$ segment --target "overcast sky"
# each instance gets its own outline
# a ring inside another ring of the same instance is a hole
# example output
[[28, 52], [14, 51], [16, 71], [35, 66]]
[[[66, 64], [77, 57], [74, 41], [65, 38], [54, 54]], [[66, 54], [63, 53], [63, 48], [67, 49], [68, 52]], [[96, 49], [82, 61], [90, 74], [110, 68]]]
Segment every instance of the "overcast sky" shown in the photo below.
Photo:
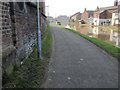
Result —
[[[56, 17], [60, 15], [65, 15], [70, 16], [76, 13], [77, 12], [81, 12], [81, 14], [84, 10], [84, 8], [87, 8], [87, 10], [95, 10], [97, 6], [101, 7], [112, 6], [114, 5], [114, 0], [45, 0], [46, 4], [47, 5], [45, 6], [49, 6], [49, 10], [48, 7], [46, 9], [47, 13], [49, 11], [49, 16]], [[120, 1], [120, 0], [117, 0], [119, 1]]]

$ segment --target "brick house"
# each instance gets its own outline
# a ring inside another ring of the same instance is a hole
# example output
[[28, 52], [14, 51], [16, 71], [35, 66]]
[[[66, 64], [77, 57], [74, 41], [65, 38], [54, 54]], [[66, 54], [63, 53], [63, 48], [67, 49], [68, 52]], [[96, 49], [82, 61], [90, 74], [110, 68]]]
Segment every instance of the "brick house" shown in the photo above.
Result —
[[91, 23], [92, 19], [93, 19], [93, 15], [94, 11], [90, 10], [86, 10], [86, 7], [85, 9], [81, 16], [81, 20], [83, 20], [85, 24], [87, 24]]
[[109, 25], [107, 26], [111, 25], [112, 15], [112, 13], [116, 11], [118, 8], [117, 3], [119, 2], [115, 0], [114, 5], [115, 6], [105, 7], [101, 8], [97, 7], [97, 8], [94, 12], [93, 26], [94, 25]]
[[[37, 24], [37, 7], [36, 3], [30, 2], [9, 2], [11, 3], [5, 2], [0, 2], [0, 24], [1, 22], [0, 27], [0, 45], [2, 48], [1, 55], [2, 53], [2, 61], [3, 73], [6, 68], [13, 67], [20, 64], [23, 60], [25, 58], [32, 52], [32, 48], [37, 42], [37, 29], [38, 31]], [[45, 2], [41, 3], [40, 1], [40, 4], [42, 4], [42, 7], [40, 7], [40, 28], [42, 36], [42, 38], [43, 38], [46, 31], [46, 24], [45, 7]]]
[[75, 13], [74, 15], [70, 16], [70, 21], [74, 22], [77, 21], [81, 20], [81, 13], [79, 12]]

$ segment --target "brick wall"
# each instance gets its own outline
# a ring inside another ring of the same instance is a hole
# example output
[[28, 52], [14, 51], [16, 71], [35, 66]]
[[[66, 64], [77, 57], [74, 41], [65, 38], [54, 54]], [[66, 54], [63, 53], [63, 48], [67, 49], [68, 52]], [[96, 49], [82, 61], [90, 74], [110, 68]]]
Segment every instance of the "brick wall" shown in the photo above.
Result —
[[102, 13], [100, 13], [100, 17], [98, 18], [103, 19], [111, 19], [112, 17], [112, 13], [107, 10]]
[[[111, 9], [109, 10], [105, 10], [102, 14], [101, 12], [100, 17], [102, 19], [108, 19], [112, 18], [112, 14], [115, 10], [116, 12], [116, 9]], [[95, 10], [94, 13], [94, 18], [98, 18], [99, 16], [97, 15], [97, 11], [99, 10]]]
[[26, 4], [26, 5], [23, 12], [20, 12], [19, 7], [17, 8], [18, 3], [14, 3], [14, 22], [15, 20], [14, 24], [15, 30], [16, 41], [15, 46], [17, 50], [17, 57], [20, 57], [21, 60], [27, 56], [29, 53], [31, 49], [32, 51], [31, 47], [34, 46], [35, 42], [36, 44], [37, 36], [37, 11], [35, 7], [31, 7], [31, 6]]
[[[13, 46], [12, 35], [11, 21], [10, 14], [10, 5], [11, 4], [7, 3], [0, 2], [0, 12], [1, 10], [0, 15], [0, 24], [1, 22], [0, 26], [1, 28], [0, 29], [0, 33], [3, 35], [1, 36], [2, 40], [0, 41], [0, 45], [2, 45], [2, 57], [3, 61], [2, 59], [3, 66], [3, 68], [8, 66], [7, 65], [3, 65], [7, 62], [11, 62], [11, 64], [14, 60], [14, 58], [12, 60], [11, 57], [13, 57], [13, 55], [15, 55], [14, 51], [15, 53], [15, 47]], [[12, 61], [7, 60], [9, 59]], [[7, 58], [8, 56], [9, 58]]]
[[45, 35], [46, 31], [46, 16], [45, 18], [42, 14], [41, 16], [41, 30], [42, 34], [41, 32], [42, 39]]
[[11, 23], [10, 14], [10, 7], [9, 3], [1, 3], [0, 5], [2, 12], [0, 16], [1, 16], [1, 22], [0, 20], [1, 25], [2, 29], [1, 27], [2, 37], [2, 47], [3, 55], [5, 55], [10, 54], [10, 53], [13, 48], [12, 37], [11, 39], [12, 35]]
[[89, 16], [87, 12], [85, 11], [84, 11], [81, 17], [82, 20], [87, 24], [88, 24], [88, 18]]
[[[0, 31], [2, 31], [2, 50], [3, 56], [2, 54], [3, 60], [2, 58], [3, 64], [3, 69], [10, 65], [16, 65], [17, 63], [21, 64], [19, 63], [30, 54], [31, 51], [32, 53], [32, 48], [37, 42], [37, 29], [38, 31], [37, 24], [37, 8], [29, 3], [21, 3], [15, 2], [13, 3], [0, 3], [0, 9], [2, 8], [3, 13], [2, 14], [2, 19], [0, 19], [2, 23], [2, 29]], [[40, 14], [41, 18], [40, 20], [41, 26], [40, 28], [42, 33], [42, 36], [43, 38], [46, 31], [46, 19], [44, 15]]]

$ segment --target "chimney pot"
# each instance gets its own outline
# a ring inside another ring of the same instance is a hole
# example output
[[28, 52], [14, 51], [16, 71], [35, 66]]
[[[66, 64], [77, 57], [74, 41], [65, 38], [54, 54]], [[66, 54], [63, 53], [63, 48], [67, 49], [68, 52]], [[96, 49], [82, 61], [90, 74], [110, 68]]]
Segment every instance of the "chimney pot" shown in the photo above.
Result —
[[114, 6], [118, 6], [118, 0], [114, 0]]

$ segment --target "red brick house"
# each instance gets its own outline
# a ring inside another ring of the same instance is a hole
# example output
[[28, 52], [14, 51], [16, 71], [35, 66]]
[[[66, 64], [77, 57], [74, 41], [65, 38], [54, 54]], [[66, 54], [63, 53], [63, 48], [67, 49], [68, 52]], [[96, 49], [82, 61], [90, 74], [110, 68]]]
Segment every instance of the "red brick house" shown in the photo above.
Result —
[[85, 9], [81, 16], [81, 20], [83, 20], [87, 25], [89, 23], [89, 19], [93, 18], [93, 15], [94, 11], [88, 10], [86, 10], [86, 7]]
[[115, 6], [105, 7], [101, 7], [103, 8], [96, 7], [98, 8], [94, 11], [94, 15], [92, 16], [94, 16], [93, 23], [95, 25], [111, 25], [112, 13], [116, 11], [118, 8], [117, 3], [118, 5], [118, 1], [116, 0], [115, 0], [114, 5]]
[[70, 21], [74, 22], [77, 21], [81, 20], [81, 14], [82, 13], [78, 12], [76, 13], [70, 17]]

